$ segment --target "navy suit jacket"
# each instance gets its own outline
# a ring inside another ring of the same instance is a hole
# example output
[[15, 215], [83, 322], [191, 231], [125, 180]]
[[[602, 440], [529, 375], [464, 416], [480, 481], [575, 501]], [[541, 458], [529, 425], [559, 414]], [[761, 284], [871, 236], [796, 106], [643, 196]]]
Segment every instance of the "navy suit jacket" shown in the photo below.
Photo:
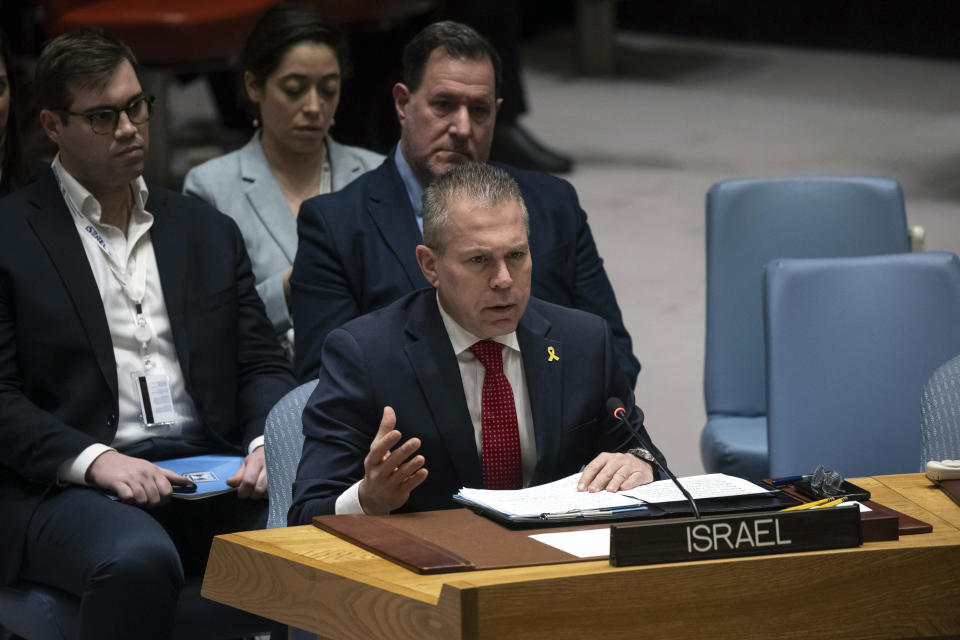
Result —
[[[402, 512], [455, 507], [450, 498], [462, 487], [483, 487], [482, 468], [457, 362], [439, 312], [433, 287], [403, 297], [392, 305], [355, 320], [331, 332], [325, 345], [319, 383], [302, 414], [305, 441], [288, 520], [292, 524], [308, 523], [314, 515], [334, 513], [337, 496], [363, 477], [363, 460], [378, 429], [383, 406], [393, 406], [403, 438], [419, 437], [429, 477], [412, 492]], [[537, 457], [531, 485], [541, 484], [573, 474], [602, 451], [621, 451], [638, 444], [627, 429], [607, 414], [606, 401], [611, 395], [625, 401], [631, 424], [643, 431], [643, 414], [633, 403], [633, 395], [614, 358], [609, 328], [602, 318], [532, 298], [517, 330], [533, 417]], [[549, 347], [560, 360], [549, 359]]]
[[[34, 509], [46, 492], [54, 491], [58, 465], [95, 443], [111, 443], [118, 425], [118, 379], [111, 337], [99, 291], [73, 219], [48, 169], [35, 182], [0, 201], [0, 383], [0, 550], [0, 585], [13, 579], [19, 569], [25, 532]], [[146, 207], [156, 219], [150, 232], [177, 355], [210, 449], [243, 455], [252, 439], [262, 433], [267, 412], [295, 383], [287, 361], [276, 340], [257, 292], [242, 238], [234, 222], [200, 201], [152, 185]]]
[[[378, 168], [363, 175], [340, 191], [304, 201], [298, 217], [299, 244], [291, 279], [291, 307], [296, 333], [295, 360], [298, 377], [304, 381], [316, 376], [320, 368], [323, 342], [329, 332], [351, 319], [390, 304], [406, 294], [429, 285], [416, 262], [415, 247], [423, 241], [416, 218], [391, 153]], [[529, 214], [532, 263], [532, 295], [553, 303], [594, 313], [608, 320], [613, 333], [614, 353], [633, 387], [640, 369], [611, 286], [599, 257], [587, 220], [570, 183], [544, 173], [526, 171], [504, 166], [520, 187]]]

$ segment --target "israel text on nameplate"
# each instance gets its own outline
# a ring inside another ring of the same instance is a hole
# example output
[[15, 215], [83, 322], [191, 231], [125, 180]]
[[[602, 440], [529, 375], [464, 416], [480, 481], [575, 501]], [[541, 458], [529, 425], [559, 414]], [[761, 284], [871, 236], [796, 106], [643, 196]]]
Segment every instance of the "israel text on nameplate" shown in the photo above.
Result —
[[807, 551], [858, 546], [862, 543], [859, 508], [851, 506], [838, 506], [830, 508], [785, 512], [768, 512], [745, 515], [716, 517], [699, 520], [686, 519], [679, 521], [611, 526], [610, 563], [616, 566], [625, 566]]

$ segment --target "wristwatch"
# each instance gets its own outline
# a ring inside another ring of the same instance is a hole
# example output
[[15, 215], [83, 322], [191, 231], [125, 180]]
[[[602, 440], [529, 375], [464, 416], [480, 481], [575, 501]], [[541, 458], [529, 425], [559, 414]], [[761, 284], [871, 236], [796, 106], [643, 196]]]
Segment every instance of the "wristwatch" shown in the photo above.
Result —
[[652, 463], [656, 460], [651, 452], [644, 448], [637, 447], [637, 448], [628, 449], [627, 453], [631, 454], [640, 459], [650, 463]]

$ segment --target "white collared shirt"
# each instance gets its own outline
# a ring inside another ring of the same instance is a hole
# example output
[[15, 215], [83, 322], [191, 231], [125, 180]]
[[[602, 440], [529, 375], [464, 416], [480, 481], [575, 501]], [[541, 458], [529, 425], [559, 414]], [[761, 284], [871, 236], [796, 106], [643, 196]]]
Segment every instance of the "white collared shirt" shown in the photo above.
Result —
[[[513, 392], [518, 422], [524, 487], [529, 486], [537, 461], [535, 434], [529, 397], [519, 343], [515, 331], [492, 339], [506, 346], [502, 351], [503, 370]], [[459, 367], [465, 397], [475, 436], [476, 447], [482, 461], [482, 423], [481, 419], [482, 401], [482, 391], [485, 369], [469, 348], [480, 340], [458, 324], [444, 309], [437, 298], [438, 308]], [[358, 493], [359, 481], [338, 497], [335, 507], [336, 514], [363, 514]], [[426, 460], [425, 467], [429, 469], [430, 461]]]
[[[155, 217], [144, 209], [149, 192], [141, 176], [130, 184], [134, 202], [126, 235], [120, 228], [101, 222], [101, 206], [92, 194], [65, 170], [57, 154], [52, 163], [68, 208], [75, 222], [89, 263], [99, 290], [112, 340], [117, 371], [119, 413], [117, 430], [111, 445], [95, 444], [58, 466], [58, 479], [62, 482], [85, 484], [85, 474], [90, 465], [103, 452], [158, 436], [177, 438], [198, 434], [201, 428], [194, 403], [185, 389], [185, 380], [178, 360], [150, 234]], [[142, 303], [143, 314], [152, 334], [148, 351], [149, 359], [168, 376], [174, 407], [179, 419], [175, 425], [149, 428], [143, 424], [139, 399], [131, 374], [145, 370], [145, 362], [140, 350], [140, 344], [133, 336], [136, 315], [135, 302], [125, 293], [120, 281], [121, 275], [129, 282], [135, 273], [138, 259], [146, 261], [146, 280]], [[92, 235], [82, 228], [89, 222], [100, 235], [111, 254], [109, 258]]]

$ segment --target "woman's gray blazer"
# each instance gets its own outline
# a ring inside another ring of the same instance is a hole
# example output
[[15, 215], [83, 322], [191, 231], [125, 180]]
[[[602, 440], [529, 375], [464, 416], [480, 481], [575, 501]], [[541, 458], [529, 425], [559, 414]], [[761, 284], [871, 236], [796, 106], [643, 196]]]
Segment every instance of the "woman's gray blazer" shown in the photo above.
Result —
[[[297, 249], [297, 226], [288, 204], [268, 165], [257, 132], [249, 142], [239, 150], [208, 161], [190, 170], [186, 176], [183, 189], [184, 193], [198, 197], [235, 220], [243, 236], [256, 279], [256, 286], [280, 342], [291, 354], [291, 346], [287, 333], [292, 324], [283, 290], [282, 273], [292, 265]], [[327, 135], [326, 139], [333, 176], [333, 191], [339, 190], [367, 171], [382, 163], [384, 156], [364, 149], [340, 144]]]

